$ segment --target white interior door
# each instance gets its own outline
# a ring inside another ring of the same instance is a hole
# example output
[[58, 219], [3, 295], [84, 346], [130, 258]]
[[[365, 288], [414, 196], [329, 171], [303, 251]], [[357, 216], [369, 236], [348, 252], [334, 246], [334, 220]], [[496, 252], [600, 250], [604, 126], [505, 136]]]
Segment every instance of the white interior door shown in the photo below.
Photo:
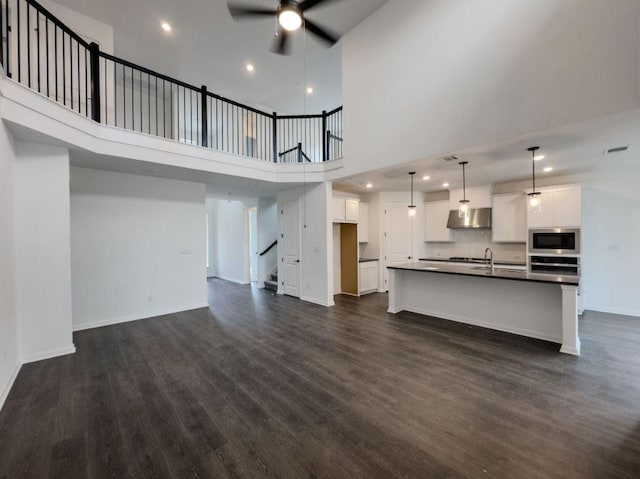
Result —
[[255, 283], [258, 279], [258, 265], [257, 236], [257, 208], [255, 207], [249, 209], [249, 247], [250, 269], [250, 281]]
[[300, 297], [300, 209], [298, 200], [292, 200], [283, 203], [281, 213], [281, 238], [283, 245], [283, 257], [281, 261], [282, 269], [281, 282], [284, 294], [296, 297]]
[[409, 202], [397, 202], [385, 202], [384, 207], [384, 242], [385, 246], [384, 269], [384, 275], [385, 291], [388, 287], [388, 272], [386, 268], [388, 266], [411, 262], [413, 261], [412, 254], [412, 222], [408, 215]]

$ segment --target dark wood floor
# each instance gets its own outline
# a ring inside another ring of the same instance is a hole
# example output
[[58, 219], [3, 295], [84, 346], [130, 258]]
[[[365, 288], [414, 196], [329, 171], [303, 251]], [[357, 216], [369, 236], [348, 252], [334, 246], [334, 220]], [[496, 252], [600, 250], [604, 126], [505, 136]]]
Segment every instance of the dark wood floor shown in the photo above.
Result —
[[412, 314], [386, 315], [386, 295], [377, 294], [361, 298], [339, 297], [335, 308], [329, 309], [214, 279], [209, 284], [211, 308], [75, 333], [76, 355], [25, 365], [0, 415], [0, 478], [129, 478], [306, 477], [425, 478], [640, 478], [640, 319], [589, 314], [580, 323], [584, 356], [577, 358], [559, 354], [555, 345]]

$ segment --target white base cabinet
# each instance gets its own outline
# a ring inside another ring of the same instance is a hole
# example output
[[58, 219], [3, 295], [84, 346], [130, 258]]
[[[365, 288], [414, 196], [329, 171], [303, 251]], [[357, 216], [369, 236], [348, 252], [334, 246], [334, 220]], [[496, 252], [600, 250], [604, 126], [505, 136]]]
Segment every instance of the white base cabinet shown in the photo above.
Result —
[[359, 293], [364, 294], [377, 291], [378, 287], [378, 261], [368, 261], [359, 263]]

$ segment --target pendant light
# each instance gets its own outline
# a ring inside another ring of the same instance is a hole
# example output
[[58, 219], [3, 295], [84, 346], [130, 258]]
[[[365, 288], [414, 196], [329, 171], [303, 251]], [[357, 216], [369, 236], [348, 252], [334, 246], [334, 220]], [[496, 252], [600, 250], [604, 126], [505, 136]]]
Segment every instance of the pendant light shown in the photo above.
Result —
[[461, 218], [469, 218], [470, 213], [469, 208], [469, 203], [470, 201], [466, 199], [466, 172], [465, 168], [469, 161], [462, 161], [458, 164], [462, 166], [463, 178], [463, 199], [459, 201], [460, 204], [458, 212], [458, 216]]
[[535, 174], [535, 162], [536, 151], [541, 148], [536, 146], [528, 148], [528, 151], [531, 151], [532, 155], [532, 192], [528, 193], [529, 199], [528, 205], [528, 209], [530, 213], [539, 213], [542, 211], [541, 192], [537, 191], [536, 192]]
[[416, 206], [414, 203], [414, 175], [417, 173], [414, 171], [410, 172], [409, 173], [411, 180], [411, 201], [409, 207], [408, 213], [410, 218], [412, 218], [416, 216]]

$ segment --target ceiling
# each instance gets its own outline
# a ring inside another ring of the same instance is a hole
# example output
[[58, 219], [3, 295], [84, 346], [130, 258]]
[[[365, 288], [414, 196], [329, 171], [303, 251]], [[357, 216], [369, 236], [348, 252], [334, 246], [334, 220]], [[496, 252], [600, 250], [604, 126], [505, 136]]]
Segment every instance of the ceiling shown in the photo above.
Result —
[[[541, 146], [538, 154], [545, 155], [544, 159], [536, 162], [536, 174], [541, 184], [550, 178], [579, 173], [640, 165], [640, 108], [626, 112], [510, 140], [495, 144], [450, 153], [366, 173], [334, 182], [334, 189], [358, 194], [380, 191], [408, 191], [410, 186], [409, 171], [416, 171], [415, 191], [432, 192], [462, 188], [462, 171], [459, 161], [468, 161], [466, 168], [466, 183], [468, 187], [481, 186], [531, 179], [532, 166], [531, 153], [526, 150], [531, 146]], [[605, 155], [604, 150], [620, 146], [630, 146], [627, 151]], [[444, 156], [457, 155], [461, 160], [443, 161]], [[554, 168], [549, 172], [543, 172], [544, 167]], [[366, 188], [367, 182], [371, 182], [372, 188]], [[429, 180], [423, 180], [423, 176], [430, 176]], [[450, 187], [442, 186], [446, 181]]]
[[[341, 48], [340, 43], [329, 49], [310, 36], [306, 38], [301, 30], [293, 38], [291, 56], [278, 56], [269, 51], [273, 39], [275, 20], [265, 19], [237, 23], [230, 17], [225, 0], [191, 0], [187, 2], [175, 0], [56, 0], [56, 2], [114, 27], [115, 54], [133, 62], [198, 86], [205, 84], [211, 91], [239, 101], [285, 113], [306, 113], [332, 109], [342, 104]], [[388, 0], [339, 0], [308, 12], [309, 18], [343, 36]], [[238, 2], [275, 8], [278, 0], [237, 0]], [[168, 35], [159, 26], [164, 20], [172, 25], [172, 32]], [[250, 75], [244, 66], [249, 62], [255, 66], [255, 71]], [[306, 86], [313, 86], [314, 94], [305, 94]]]

